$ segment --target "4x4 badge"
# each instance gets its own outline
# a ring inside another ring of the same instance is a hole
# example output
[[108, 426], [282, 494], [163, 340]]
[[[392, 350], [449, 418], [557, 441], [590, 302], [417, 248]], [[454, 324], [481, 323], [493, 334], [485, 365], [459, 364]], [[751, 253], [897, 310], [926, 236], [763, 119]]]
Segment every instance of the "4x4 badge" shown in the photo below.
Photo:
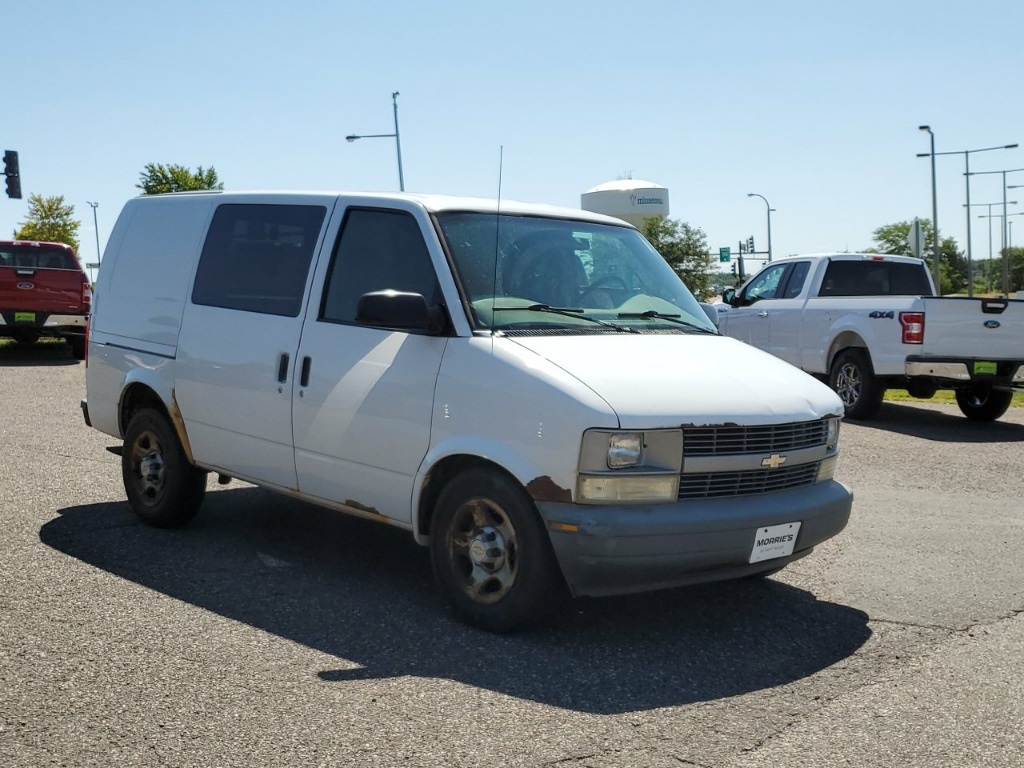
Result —
[[771, 469], [775, 469], [781, 466], [787, 461], [787, 457], [779, 454], [772, 454], [761, 461], [761, 466]]

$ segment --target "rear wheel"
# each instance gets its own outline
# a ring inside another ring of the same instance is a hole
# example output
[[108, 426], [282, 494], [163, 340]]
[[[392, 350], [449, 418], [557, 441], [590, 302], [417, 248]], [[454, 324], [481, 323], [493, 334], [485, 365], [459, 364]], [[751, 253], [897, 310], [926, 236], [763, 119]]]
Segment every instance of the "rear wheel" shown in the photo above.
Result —
[[470, 469], [455, 477], [440, 494], [431, 528], [431, 560], [436, 581], [441, 592], [457, 617], [466, 623], [493, 632], [505, 632], [537, 620], [555, 608], [566, 592], [549, 540], [538, 513], [527, 495], [513, 480], [494, 470]]
[[881, 406], [885, 389], [874, 375], [870, 362], [865, 351], [860, 349], [847, 349], [838, 355], [832, 365], [829, 377], [829, 385], [840, 397], [843, 402], [846, 417], [853, 419], [866, 419], [876, 414]]
[[160, 411], [150, 408], [142, 408], [133, 415], [126, 430], [122, 458], [122, 476], [128, 500], [137, 516], [147, 524], [159, 527], [175, 527], [185, 524], [196, 515], [204, 498], [206, 486], [206, 473], [189, 463], [177, 435], [165, 416]]
[[957, 390], [955, 394], [958, 405], [965, 416], [972, 420], [985, 421], [992, 421], [1002, 416], [1010, 406], [1013, 395], [1012, 391], [996, 390], [987, 387], [964, 390]]

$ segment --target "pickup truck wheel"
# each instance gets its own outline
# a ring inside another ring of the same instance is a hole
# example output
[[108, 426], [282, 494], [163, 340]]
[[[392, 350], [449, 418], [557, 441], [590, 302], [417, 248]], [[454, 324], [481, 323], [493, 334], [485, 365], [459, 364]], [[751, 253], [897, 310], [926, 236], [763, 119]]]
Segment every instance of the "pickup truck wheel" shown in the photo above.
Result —
[[957, 390], [955, 394], [958, 405], [964, 415], [970, 419], [981, 421], [993, 421], [1002, 416], [1010, 406], [1013, 396], [1013, 392], [986, 388], [965, 390]]
[[880, 409], [885, 389], [874, 375], [870, 362], [865, 352], [859, 349], [848, 349], [838, 355], [832, 365], [829, 378], [829, 385], [840, 397], [844, 404], [845, 416], [852, 419], [864, 419], [872, 417]]
[[176, 433], [163, 414], [153, 408], [143, 408], [133, 415], [126, 430], [122, 459], [122, 476], [128, 500], [137, 516], [145, 523], [158, 527], [176, 527], [185, 524], [196, 515], [204, 498], [206, 486], [206, 473], [189, 463]]
[[540, 517], [526, 493], [511, 479], [495, 471], [477, 468], [465, 471], [454, 478], [440, 494], [432, 523], [430, 545], [432, 566], [438, 587], [454, 613], [463, 622], [493, 632], [506, 632], [537, 620], [556, 607], [564, 586], [550, 543]]
[[67, 338], [71, 348], [73, 358], [79, 360], [85, 359], [86, 349], [86, 340], [84, 335], [74, 335]]

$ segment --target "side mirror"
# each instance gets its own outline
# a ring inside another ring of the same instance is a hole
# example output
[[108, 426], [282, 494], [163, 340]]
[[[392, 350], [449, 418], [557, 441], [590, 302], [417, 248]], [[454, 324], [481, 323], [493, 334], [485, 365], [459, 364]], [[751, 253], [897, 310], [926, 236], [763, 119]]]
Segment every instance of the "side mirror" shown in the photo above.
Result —
[[401, 330], [426, 332], [432, 335], [438, 335], [444, 330], [444, 313], [440, 307], [429, 307], [421, 294], [388, 290], [372, 292], [362, 295], [358, 301], [355, 320], [359, 324], [374, 327]]
[[734, 307], [736, 306], [735, 299], [736, 301], [736, 291], [734, 287], [727, 287], [722, 293], [722, 302]]
[[698, 302], [706, 315], [716, 328], [718, 328], [720, 324], [719, 311], [715, 305], [704, 302]]

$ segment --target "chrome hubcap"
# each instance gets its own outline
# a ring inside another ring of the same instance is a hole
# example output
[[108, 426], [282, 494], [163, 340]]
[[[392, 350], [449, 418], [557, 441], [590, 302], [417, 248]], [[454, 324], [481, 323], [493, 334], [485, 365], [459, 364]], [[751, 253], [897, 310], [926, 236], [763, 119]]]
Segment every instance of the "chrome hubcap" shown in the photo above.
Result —
[[461, 589], [477, 603], [493, 603], [505, 596], [514, 584], [518, 571], [518, 549], [516, 533], [507, 515], [502, 508], [490, 499], [476, 498], [468, 501], [456, 511], [449, 532], [449, 554], [453, 572]]
[[132, 466], [139, 483], [139, 489], [143, 498], [150, 503], [156, 503], [161, 497], [165, 483], [165, 466], [159, 441], [155, 434], [150, 431], [145, 431], [138, 436], [132, 447]]

